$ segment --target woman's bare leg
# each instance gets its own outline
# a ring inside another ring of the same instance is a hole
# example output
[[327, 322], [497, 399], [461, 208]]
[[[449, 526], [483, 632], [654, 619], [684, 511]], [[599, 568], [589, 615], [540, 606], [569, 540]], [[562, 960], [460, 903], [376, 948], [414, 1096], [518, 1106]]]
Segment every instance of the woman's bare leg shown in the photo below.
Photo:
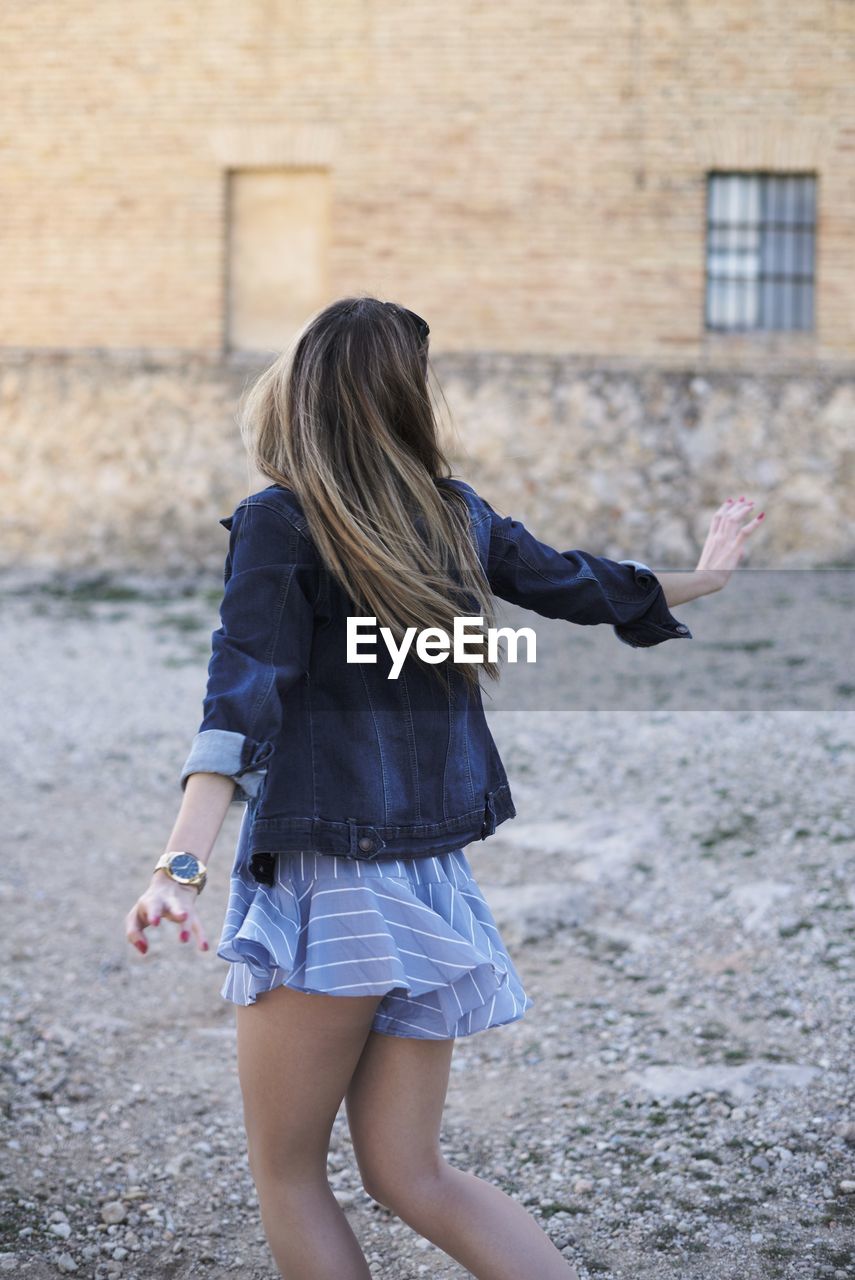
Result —
[[348, 1120], [355, 1152], [366, 1192], [462, 1265], [478, 1280], [578, 1280], [578, 1275], [523, 1206], [490, 1183], [447, 1164], [439, 1149], [439, 1134], [454, 1040], [422, 1040], [371, 1032], [345, 1095]]
[[306, 993], [282, 986], [260, 995], [254, 1005], [236, 1006], [238, 1065], [250, 1166], [259, 1197], [262, 1222], [273, 1256], [284, 1280], [370, 1280], [370, 1272], [356, 1238], [326, 1179], [330, 1134], [348, 1082], [363, 1049], [380, 997], [347, 997]]

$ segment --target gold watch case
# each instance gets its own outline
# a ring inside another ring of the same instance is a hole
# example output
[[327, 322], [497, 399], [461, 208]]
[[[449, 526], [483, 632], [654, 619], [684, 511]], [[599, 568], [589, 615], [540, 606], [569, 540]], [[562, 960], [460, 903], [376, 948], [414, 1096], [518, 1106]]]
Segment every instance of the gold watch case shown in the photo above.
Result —
[[[197, 856], [187, 851], [167, 851], [161, 855], [154, 870], [162, 869], [177, 883], [195, 887], [197, 892], [201, 892], [206, 882], [207, 876], [207, 868]], [[183, 867], [181, 859], [186, 860]]]

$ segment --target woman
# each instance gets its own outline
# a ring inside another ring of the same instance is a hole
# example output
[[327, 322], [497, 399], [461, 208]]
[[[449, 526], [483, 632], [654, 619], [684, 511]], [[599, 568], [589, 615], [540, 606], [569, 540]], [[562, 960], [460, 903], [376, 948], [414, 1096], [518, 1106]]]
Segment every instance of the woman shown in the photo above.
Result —
[[[715, 513], [696, 572], [656, 575], [640, 561], [614, 561], [583, 551], [559, 552], [489, 506], [471, 486], [449, 475], [428, 393], [428, 325], [410, 310], [368, 296], [338, 299], [310, 320], [297, 341], [253, 384], [240, 423], [253, 463], [271, 482], [221, 521], [230, 531], [220, 629], [213, 633], [203, 720], [181, 774], [184, 797], [164, 854], [125, 923], [128, 940], [146, 954], [145, 929], [167, 919], [181, 924], [181, 940], [209, 949], [196, 905], [210, 852], [231, 802], [245, 805], [218, 955], [230, 963], [221, 994], [236, 1005], [238, 1060], [249, 1156], [267, 1239], [285, 1280], [365, 1280], [371, 1273], [326, 1178], [328, 1143], [342, 1098], [365, 1190], [481, 1280], [568, 1280], [576, 1274], [528, 1212], [494, 1185], [448, 1165], [440, 1152], [439, 1135], [454, 1039], [522, 1018], [531, 1005], [463, 851], [515, 814], [508, 779], [482, 712], [480, 672], [497, 679], [499, 667], [482, 645], [493, 624], [494, 594], [550, 617], [591, 625], [610, 622], [620, 640], [637, 648], [692, 635], [669, 608], [723, 587], [763, 514], [745, 523], [753, 502], [729, 499]], [[470, 619], [467, 653], [449, 648], [455, 620]]]

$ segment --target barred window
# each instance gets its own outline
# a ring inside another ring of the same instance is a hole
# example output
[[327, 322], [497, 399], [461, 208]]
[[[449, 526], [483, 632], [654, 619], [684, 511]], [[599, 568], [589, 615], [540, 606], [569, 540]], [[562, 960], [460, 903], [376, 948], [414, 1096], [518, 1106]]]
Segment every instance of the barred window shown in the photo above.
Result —
[[711, 173], [707, 177], [706, 328], [721, 331], [770, 330], [812, 330], [814, 325], [814, 300], [816, 205], [816, 179], [814, 174], [782, 173]]

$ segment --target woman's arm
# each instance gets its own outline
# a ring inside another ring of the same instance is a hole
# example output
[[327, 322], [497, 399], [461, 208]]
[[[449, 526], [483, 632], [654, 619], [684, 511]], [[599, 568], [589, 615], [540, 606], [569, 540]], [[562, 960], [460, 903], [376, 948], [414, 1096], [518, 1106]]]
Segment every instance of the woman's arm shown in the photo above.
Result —
[[[230, 805], [249, 801], [259, 793], [282, 719], [282, 698], [307, 668], [312, 636], [313, 598], [318, 588], [317, 566], [307, 558], [311, 546], [276, 507], [257, 499], [241, 502], [233, 515], [221, 521], [231, 532], [224, 574], [224, 593], [220, 608], [221, 626], [213, 633], [203, 720], [181, 772], [182, 802], [165, 851], [187, 850], [206, 863]], [[197, 889], [177, 884], [163, 871], [152, 872], [149, 884], [126, 917], [126, 937], [144, 954], [148, 947], [142, 931], [165, 917], [182, 924], [181, 941], [194, 936], [201, 951], [208, 948], [196, 909]]]
[[[189, 776], [186, 780], [178, 815], [163, 852], [188, 851], [207, 864], [226, 815], [232, 802], [235, 786], [234, 778], [219, 774], [198, 772]], [[148, 885], [125, 918], [126, 939], [145, 955], [148, 947], [143, 931], [165, 918], [181, 924], [180, 941], [189, 941], [192, 936], [200, 950], [209, 950], [209, 945], [196, 907], [198, 892], [193, 886], [180, 885], [163, 870], [153, 871]]]
[[580, 549], [560, 551], [534, 537], [522, 523], [510, 517], [502, 517], [469, 486], [465, 486], [490, 515], [490, 544], [487, 575], [495, 595], [546, 616], [583, 624], [611, 623], [619, 640], [634, 647], [650, 647], [672, 638], [692, 638], [688, 627], [670, 614], [670, 607], [721, 589], [739, 562], [746, 539], [762, 520], [764, 512], [746, 524], [741, 523], [754, 505], [751, 500], [728, 498], [714, 514], [696, 570], [660, 574], [641, 562], [630, 560], [615, 561]]

